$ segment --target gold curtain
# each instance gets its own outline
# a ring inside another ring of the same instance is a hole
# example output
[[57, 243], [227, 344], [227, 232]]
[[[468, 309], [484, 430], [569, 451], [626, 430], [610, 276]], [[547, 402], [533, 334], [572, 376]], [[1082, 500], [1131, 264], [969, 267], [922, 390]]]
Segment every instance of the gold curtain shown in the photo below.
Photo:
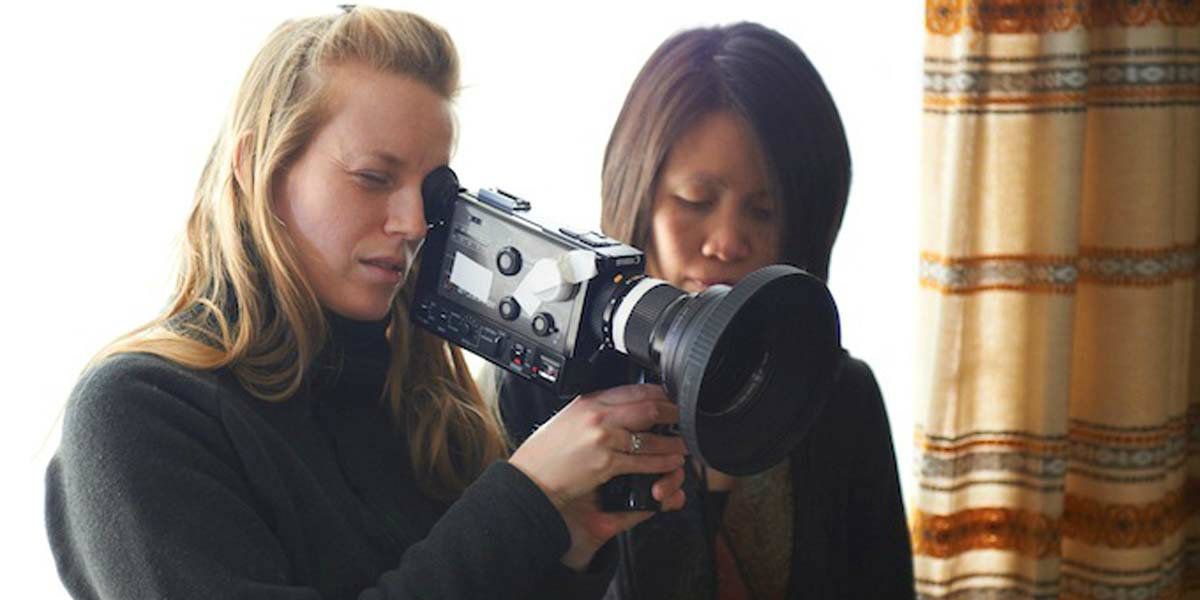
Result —
[[1200, 350], [1197, 341], [1197, 227], [1200, 215], [1200, 0], [927, 0], [924, 111], [924, 161], [920, 271], [921, 339], [916, 441], [918, 452], [916, 497], [910, 502], [917, 588], [923, 598], [1200, 598]]

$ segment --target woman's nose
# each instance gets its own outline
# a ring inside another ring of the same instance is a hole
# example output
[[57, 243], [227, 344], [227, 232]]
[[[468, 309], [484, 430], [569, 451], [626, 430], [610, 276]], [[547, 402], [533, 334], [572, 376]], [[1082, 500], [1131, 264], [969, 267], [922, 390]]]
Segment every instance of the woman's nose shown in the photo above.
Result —
[[751, 239], [739, 218], [720, 215], [714, 215], [707, 231], [701, 250], [704, 256], [717, 259], [726, 262], [734, 262], [744, 259], [751, 253]]
[[388, 213], [384, 228], [385, 232], [389, 235], [398, 235], [408, 240], [418, 240], [423, 239], [427, 231], [427, 222], [424, 214], [422, 198], [419, 186], [406, 186], [391, 196], [388, 201]]

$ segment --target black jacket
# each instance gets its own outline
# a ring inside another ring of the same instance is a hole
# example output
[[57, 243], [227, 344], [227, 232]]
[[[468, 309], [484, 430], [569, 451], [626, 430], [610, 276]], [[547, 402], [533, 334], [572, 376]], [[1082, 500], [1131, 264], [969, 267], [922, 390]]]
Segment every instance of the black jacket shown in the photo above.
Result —
[[[789, 598], [914, 598], [914, 587], [911, 551], [889, 424], [879, 388], [867, 363], [846, 356], [834, 393], [808, 434], [789, 456], [794, 506]], [[659, 514], [623, 535], [620, 567], [606, 597], [625, 600], [671, 598], [714, 598], [716, 586], [713, 550], [705, 525], [704, 496], [697, 475], [689, 469], [684, 488], [688, 499], [683, 511]], [[516, 376], [505, 375], [500, 378], [499, 401], [506, 427], [519, 441], [556, 411], [561, 402], [548, 392]], [[599, 377], [609, 384], [620, 383], [621, 374], [613, 372], [615, 364], [606, 364]]]
[[307, 389], [286, 402], [270, 403], [251, 397], [228, 371], [199, 372], [150, 355], [126, 354], [107, 359], [84, 375], [69, 400], [61, 445], [47, 470], [46, 519], [50, 542], [63, 583], [73, 596], [83, 598], [245, 598], [312, 599], [596, 597], [603, 594], [611, 570], [579, 575], [558, 563], [570, 540], [562, 518], [534, 482], [505, 462], [493, 464], [452, 504], [423, 496], [414, 483], [405, 436], [397, 432], [379, 398], [388, 355], [381, 324], [335, 323], [336, 360], [322, 366]]

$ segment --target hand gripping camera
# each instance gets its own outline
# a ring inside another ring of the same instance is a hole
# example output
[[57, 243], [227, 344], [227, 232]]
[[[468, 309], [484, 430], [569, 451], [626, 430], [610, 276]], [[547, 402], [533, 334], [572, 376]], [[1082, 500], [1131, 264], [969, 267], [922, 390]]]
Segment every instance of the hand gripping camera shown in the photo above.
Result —
[[[482, 189], [474, 195], [461, 188], [453, 170], [442, 166], [426, 176], [422, 190], [429, 227], [411, 311], [415, 323], [515, 374], [538, 383], [565, 399], [593, 389], [597, 363], [607, 353], [622, 353], [665, 385], [668, 395], [680, 408], [679, 429], [690, 452], [715, 469], [738, 476], [764, 471], [782, 460], [807, 431], [830, 392], [841, 353], [838, 311], [823, 282], [795, 267], [775, 264], [755, 271], [734, 286], [716, 285], [694, 295], [644, 274], [644, 253], [600, 234], [544, 227], [524, 216], [531, 204], [500, 189]], [[606, 510], [656, 510], [648, 490], [654, 477], [615, 478], [601, 493]]]

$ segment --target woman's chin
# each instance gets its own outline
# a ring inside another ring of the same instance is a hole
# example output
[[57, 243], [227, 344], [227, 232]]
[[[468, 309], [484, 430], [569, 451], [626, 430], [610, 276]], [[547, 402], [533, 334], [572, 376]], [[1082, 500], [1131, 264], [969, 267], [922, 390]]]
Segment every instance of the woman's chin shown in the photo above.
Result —
[[388, 316], [392, 309], [392, 296], [385, 300], [360, 298], [352, 299], [345, 299], [341, 302], [325, 303], [327, 309], [347, 319], [366, 322], [382, 320]]

